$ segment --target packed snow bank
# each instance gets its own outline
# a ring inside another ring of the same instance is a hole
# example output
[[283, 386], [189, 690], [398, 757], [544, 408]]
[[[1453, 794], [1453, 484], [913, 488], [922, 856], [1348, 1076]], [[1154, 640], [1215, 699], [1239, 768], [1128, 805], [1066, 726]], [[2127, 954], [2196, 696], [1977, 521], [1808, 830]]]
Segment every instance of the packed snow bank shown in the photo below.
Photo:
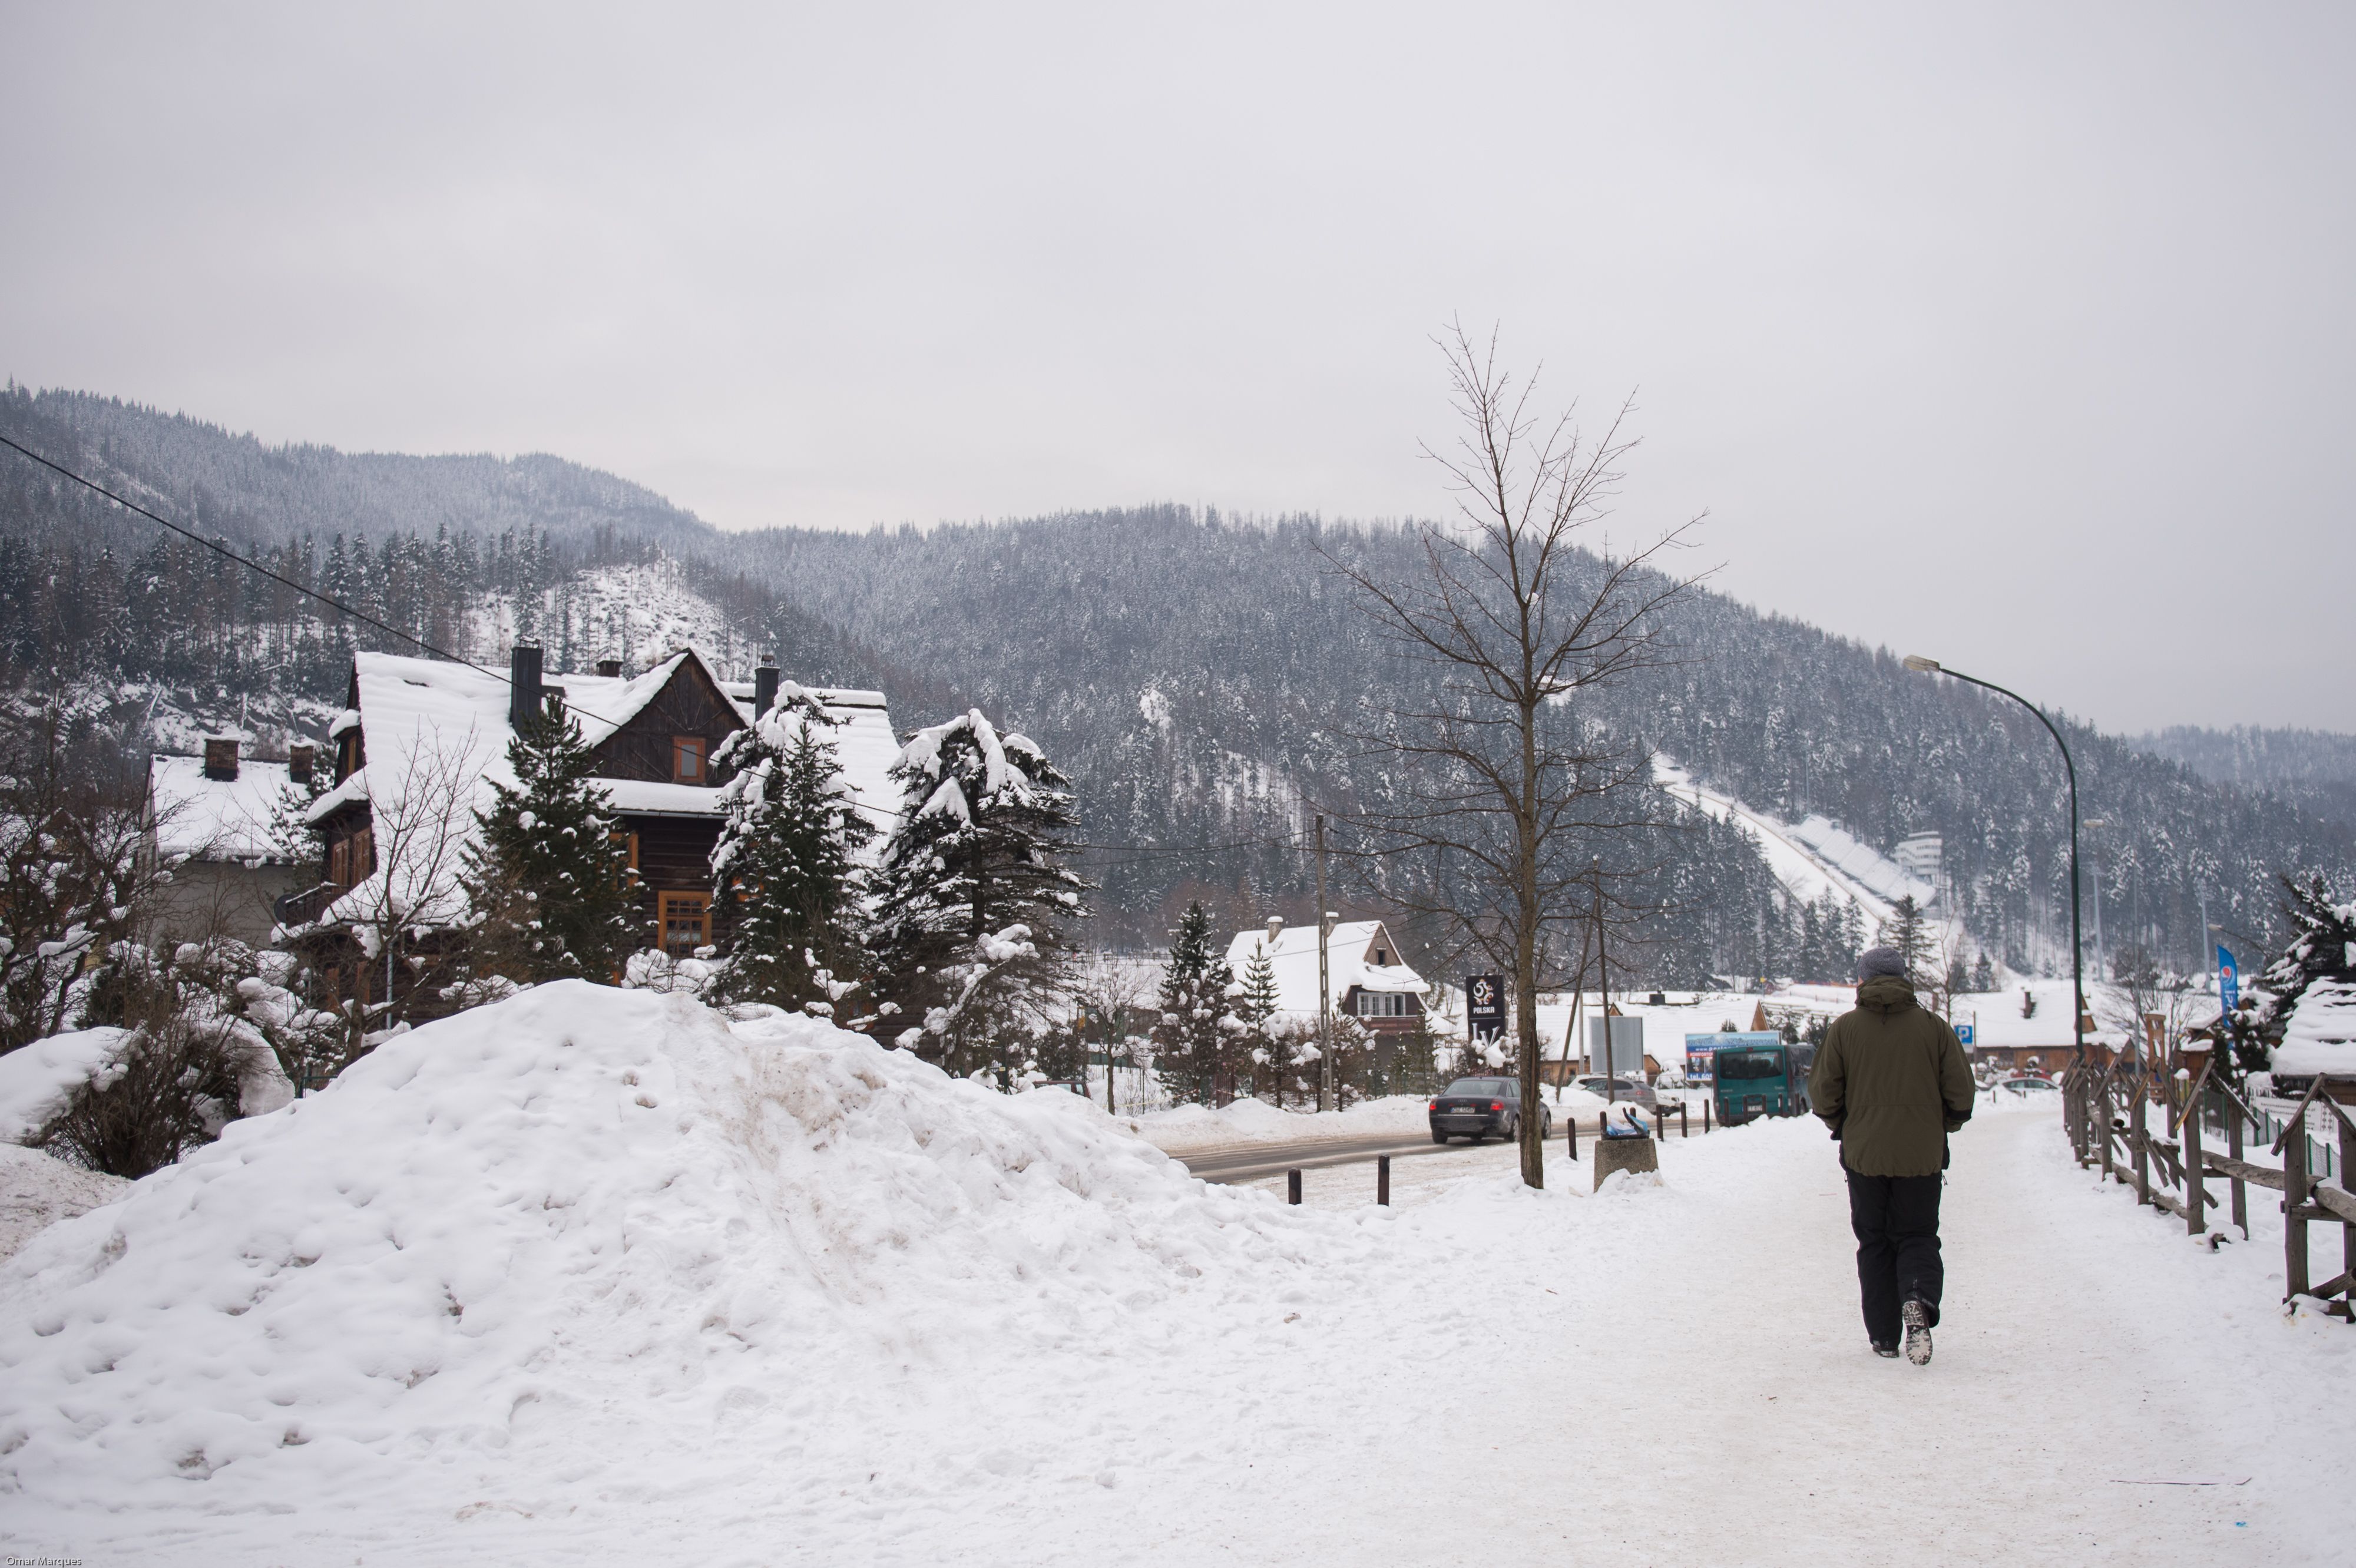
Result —
[[0, 1143], [0, 1261], [15, 1255], [34, 1234], [59, 1220], [74, 1217], [114, 1199], [132, 1185], [122, 1178], [87, 1170], [31, 1149]]
[[1339, 1112], [1284, 1111], [1258, 1099], [1240, 1099], [1216, 1110], [1194, 1103], [1122, 1119], [1124, 1124], [1163, 1150], [1395, 1133], [1416, 1133], [1427, 1130], [1429, 1099], [1419, 1096], [1391, 1096], [1363, 1101]]
[[112, 1064], [127, 1031], [112, 1026], [48, 1036], [0, 1056], [0, 1143], [21, 1144], [35, 1137], [67, 1107], [73, 1095]]
[[969, 1348], [1100, 1333], [1134, 1304], [1285, 1274], [1320, 1224], [1254, 1196], [1205, 1187], [1076, 1096], [1003, 1097], [814, 1021], [777, 1017], [735, 1027], [691, 1000], [570, 982], [436, 1023], [389, 1042], [322, 1094], [229, 1126], [221, 1140], [139, 1184], [123, 1201], [48, 1229], [0, 1272], [0, 1487], [57, 1504], [238, 1509], [361, 1497], [388, 1464], [451, 1485], [494, 1455], [549, 1486], [665, 1454], [693, 1455], [734, 1418], [848, 1399], [877, 1372], [956, 1364]]

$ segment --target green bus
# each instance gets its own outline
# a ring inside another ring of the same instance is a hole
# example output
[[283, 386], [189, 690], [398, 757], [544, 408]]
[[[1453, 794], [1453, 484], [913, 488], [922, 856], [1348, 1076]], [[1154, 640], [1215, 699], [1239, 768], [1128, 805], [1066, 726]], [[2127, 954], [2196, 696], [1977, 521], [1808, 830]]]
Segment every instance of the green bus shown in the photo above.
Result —
[[1722, 1125], [1736, 1125], [1763, 1116], [1797, 1116], [1809, 1112], [1807, 1079], [1816, 1047], [1804, 1044], [1744, 1045], [1715, 1051], [1713, 1091], [1718, 1119]]

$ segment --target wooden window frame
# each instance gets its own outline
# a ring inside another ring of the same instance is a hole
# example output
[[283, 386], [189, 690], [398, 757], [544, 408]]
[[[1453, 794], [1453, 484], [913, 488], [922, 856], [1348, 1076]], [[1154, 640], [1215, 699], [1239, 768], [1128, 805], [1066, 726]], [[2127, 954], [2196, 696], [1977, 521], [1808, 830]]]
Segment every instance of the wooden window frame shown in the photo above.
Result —
[[700, 940], [693, 945], [698, 948], [712, 945], [712, 901], [709, 891], [698, 889], [660, 890], [657, 895], [656, 946], [667, 954], [670, 951], [669, 940], [675, 901], [692, 899], [701, 905]]
[[[704, 736], [691, 735], [674, 735], [671, 741], [673, 781], [699, 786], [707, 783], [710, 768], [709, 747]], [[691, 754], [696, 765], [691, 771], [682, 768], [682, 761]]]

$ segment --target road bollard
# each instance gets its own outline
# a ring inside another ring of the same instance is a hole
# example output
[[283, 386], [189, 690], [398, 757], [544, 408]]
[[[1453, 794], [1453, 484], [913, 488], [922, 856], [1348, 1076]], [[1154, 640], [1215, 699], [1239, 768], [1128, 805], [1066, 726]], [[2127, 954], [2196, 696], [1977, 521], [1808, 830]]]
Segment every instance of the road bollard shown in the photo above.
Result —
[[1707, 1135], [1711, 1130], [1712, 1117], [1712, 1101], [1705, 1099], [1704, 1107], [1705, 1132]]
[[1377, 1158], [1377, 1205], [1388, 1207], [1390, 1200], [1391, 1156], [1382, 1155]]
[[1679, 1106], [1680, 1140], [1689, 1138], [1689, 1127], [1688, 1106], [1681, 1100]]
[[1296, 1168], [1288, 1171], [1288, 1204], [1297, 1206], [1302, 1203], [1302, 1172]]
[[1566, 1118], [1569, 1158], [1576, 1159], [1578, 1155], [1576, 1114]]

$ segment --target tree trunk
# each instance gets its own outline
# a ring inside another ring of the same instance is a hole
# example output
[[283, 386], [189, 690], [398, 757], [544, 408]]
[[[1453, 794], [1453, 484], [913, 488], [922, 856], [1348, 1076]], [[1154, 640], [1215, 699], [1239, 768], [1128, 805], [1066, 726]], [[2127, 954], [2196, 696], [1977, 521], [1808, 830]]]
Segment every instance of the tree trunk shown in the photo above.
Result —
[[1537, 719], [1536, 704], [1526, 700], [1519, 710], [1523, 789], [1517, 832], [1515, 892], [1518, 919], [1515, 938], [1514, 986], [1517, 1047], [1520, 1060], [1520, 1112], [1517, 1123], [1521, 1172], [1526, 1187], [1544, 1187], [1544, 1137], [1540, 1105], [1538, 1046], [1536, 1013], [1540, 872], [1537, 819], [1540, 779], [1536, 729]]

